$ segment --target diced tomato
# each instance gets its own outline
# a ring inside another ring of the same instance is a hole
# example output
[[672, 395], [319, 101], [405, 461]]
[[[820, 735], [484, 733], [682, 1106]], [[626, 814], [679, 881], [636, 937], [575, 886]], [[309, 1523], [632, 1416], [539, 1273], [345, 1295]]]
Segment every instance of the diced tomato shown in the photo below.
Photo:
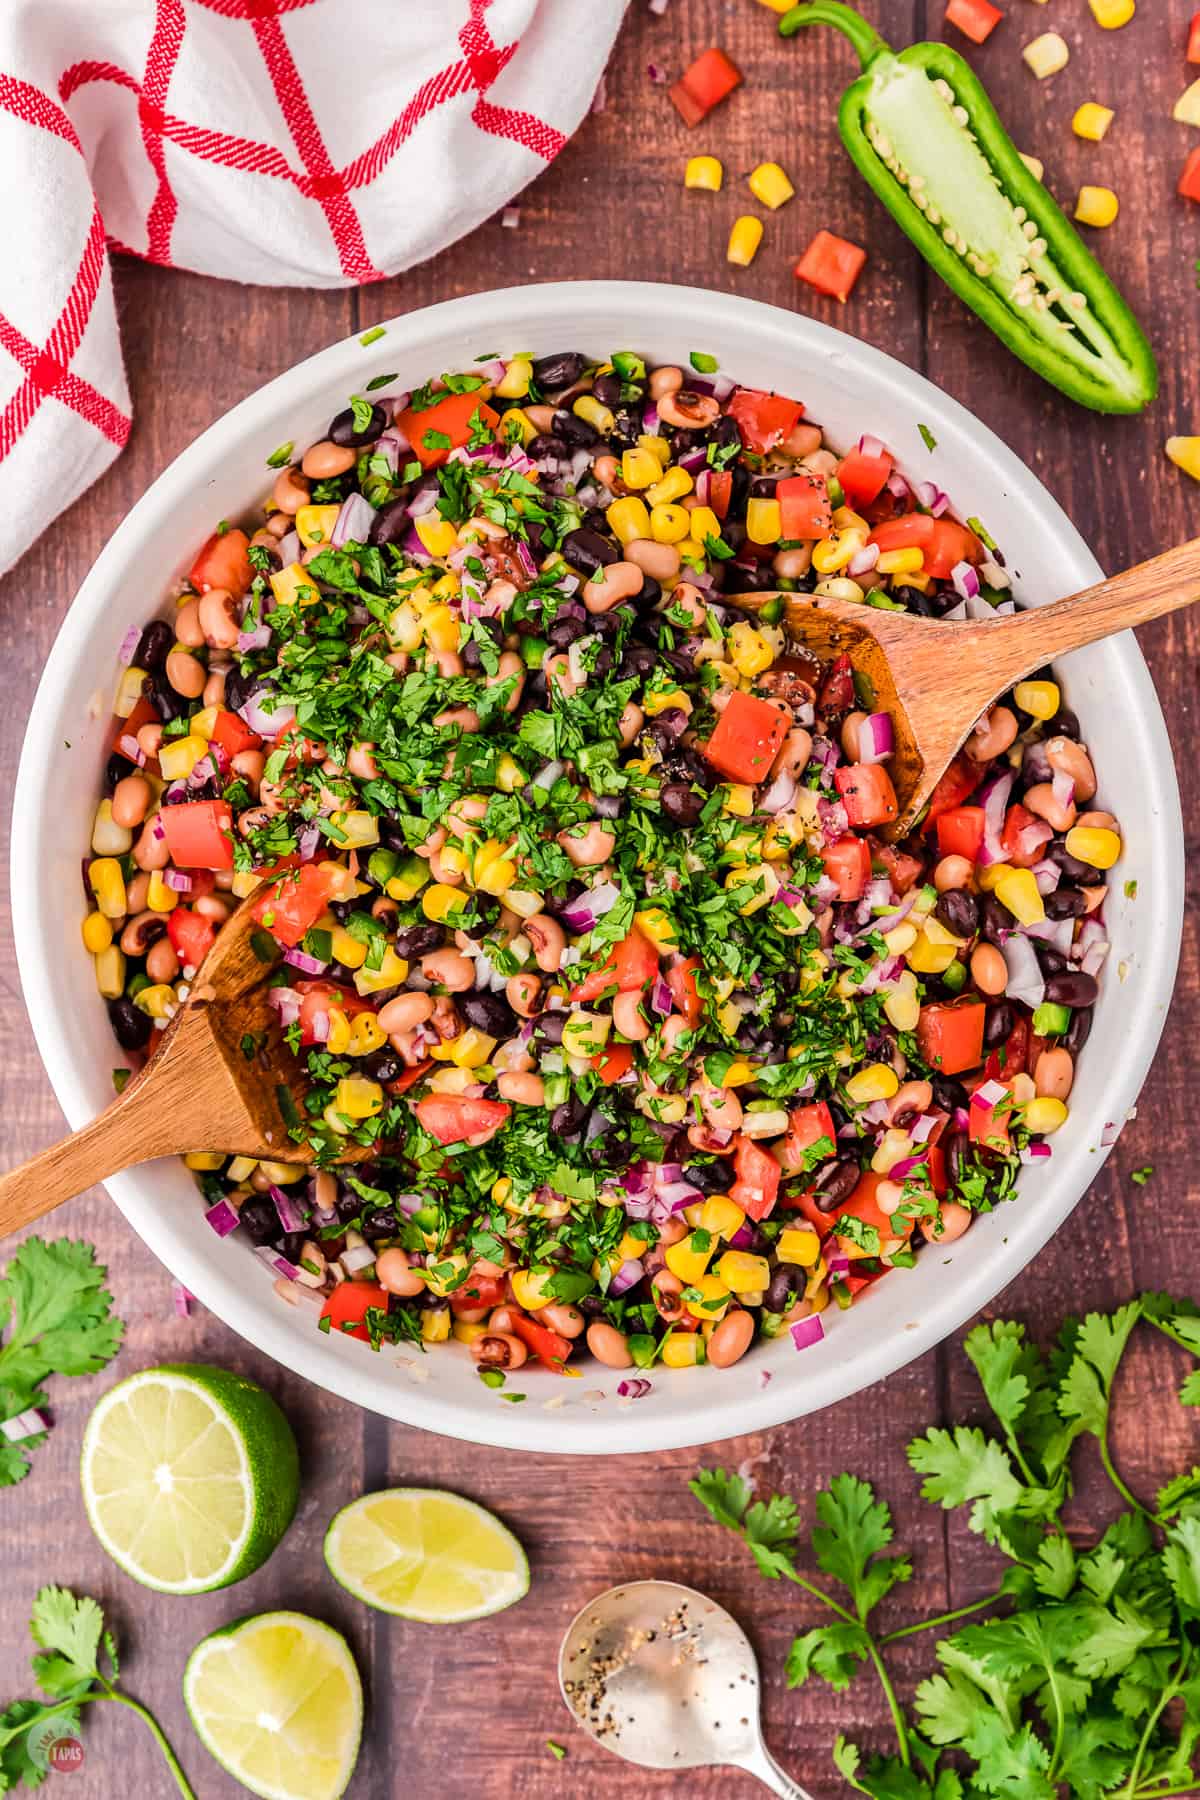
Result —
[[348, 1336], [366, 1342], [370, 1342], [370, 1335], [364, 1318], [369, 1309], [387, 1313], [390, 1297], [382, 1286], [374, 1282], [346, 1280], [334, 1288], [326, 1299], [321, 1312], [321, 1318], [330, 1320], [330, 1334]]
[[[881, 1241], [909, 1237], [915, 1226], [914, 1218], [884, 1212], [877, 1203], [878, 1188], [887, 1177], [868, 1169], [863, 1173], [848, 1200], [826, 1217], [827, 1228], [832, 1227], [839, 1218], [850, 1217], [878, 1232]], [[847, 1235], [837, 1234], [837, 1242], [841, 1250], [852, 1259], [875, 1255], [878, 1249], [867, 1249]]]
[[1177, 192], [1183, 197], [1200, 202], [1200, 146], [1190, 152], [1180, 177]]
[[846, 654], [839, 654], [827, 668], [818, 696], [817, 711], [821, 714], [836, 714], [852, 710], [855, 705], [855, 694], [853, 682], [853, 668], [850, 657]]
[[1053, 835], [1051, 827], [1043, 820], [1019, 803], [1014, 803], [1007, 810], [1000, 838], [1001, 846], [1005, 854], [1005, 861], [1014, 866], [1031, 868], [1043, 858], [1045, 846]]
[[874, 839], [869, 841], [871, 862], [881, 864], [886, 871], [898, 895], [902, 895], [908, 892], [924, 874], [925, 865], [922, 860], [899, 849], [891, 844]]
[[510, 1104], [489, 1099], [447, 1094], [432, 1094], [416, 1103], [415, 1112], [422, 1127], [441, 1144], [449, 1145], [496, 1130], [506, 1122], [511, 1112]]
[[966, 527], [951, 519], [939, 518], [933, 521], [934, 529], [933, 535], [924, 553], [924, 572], [937, 579], [948, 579], [957, 564], [963, 561], [976, 565], [983, 560], [984, 548], [977, 536]]
[[200, 594], [212, 589], [225, 589], [236, 599], [242, 597], [248, 590], [253, 580], [255, 572], [248, 555], [249, 539], [245, 532], [236, 527], [210, 537], [202, 548], [189, 573], [189, 582]]
[[1200, 12], [1197, 12], [1192, 18], [1189, 29], [1186, 56], [1187, 61], [1194, 64], [1200, 64]]
[[1010, 1080], [1017, 1074], [1031, 1072], [1037, 1060], [1032, 1046], [1037, 1045], [1037, 1055], [1044, 1045], [1042, 1040], [1033, 1038], [1029, 1016], [1018, 1012], [1012, 1030], [1003, 1045], [999, 1045], [989, 1053], [982, 1072], [982, 1079]]
[[721, 49], [713, 47], [703, 52], [689, 67], [678, 82], [670, 87], [669, 96], [687, 126], [693, 127], [702, 121], [713, 108], [733, 91], [742, 81], [742, 74]]
[[[408, 439], [414, 454], [425, 470], [445, 464], [451, 450], [467, 444], [472, 435], [472, 421], [476, 413], [489, 430], [494, 432], [499, 422], [499, 414], [473, 389], [468, 392], [443, 394], [429, 407], [419, 410], [408, 407], [397, 417], [396, 424]], [[426, 442], [426, 434], [432, 434], [433, 442]]]
[[949, 0], [945, 15], [945, 23], [954, 25], [973, 43], [982, 45], [1003, 17], [1003, 12], [987, 0]]
[[921, 1054], [928, 1065], [942, 1075], [955, 1075], [977, 1068], [983, 1058], [983, 1037], [986, 1007], [980, 1000], [970, 997], [950, 1003], [932, 1003], [921, 1008], [916, 1035]]
[[176, 868], [222, 870], [233, 868], [232, 816], [230, 804], [222, 800], [203, 800], [162, 807], [158, 815], [163, 825], [169, 855]]
[[[328, 1016], [331, 1008], [338, 1008], [350, 1019], [361, 1012], [373, 1010], [370, 1001], [355, 992], [328, 981], [298, 982], [295, 989], [302, 995], [299, 1014], [300, 1038], [302, 1047], [311, 1047], [325, 1042], [328, 1035]], [[320, 1021], [325, 1021], [324, 1027], [318, 1031]]]
[[708, 741], [698, 746], [707, 761], [730, 781], [754, 785], [765, 780], [790, 724], [791, 712], [776, 703], [735, 690], [731, 694]]
[[503, 1303], [507, 1292], [507, 1279], [505, 1275], [482, 1274], [472, 1270], [466, 1282], [449, 1296], [451, 1310], [456, 1314], [485, 1308], [490, 1309]]
[[729, 399], [727, 411], [737, 424], [744, 448], [755, 454], [762, 455], [778, 447], [796, 426], [805, 410], [802, 404], [791, 399], [762, 390], [736, 388]]
[[820, 850], [825, 875], [837, 884], [836, 900], [843, 902], [852, 902], [860, 899], [871, 876], [871, 850], [865, 839], [851, 835], [846, 835]]
[[557, 1373], [563, 1374], [573, 1346], [571, 1340], [521, 1313], [514, 1311], [511, 1315], [511, 1329], [528, 1347], [545, 1367]]
[[929, 1184], [935, 1194], [939, 1199], [945, 1196], [949, 1188], [949, 1183], [946, 1165], [946, 1153], [939, 1144], [927, 1139], [926, 1148], [926, 1156]]
[[405, 1070], [395, 1080], [387, 1084], [389, 1094], [400, 1095], [408, 1091], [426, 1074], [434, 1067], [431, 1057]]
[[732, 473], [727, 470], [709, 469], [707, 473], [706, 492], [708, 497], [704, 503], [708, 505], [718, 518], [723, 519], [727, 516], [732, 499], [733, 481]]
[[230, 759], [244, 751], [260, 749], [263, 743], [262, 737], [251, 729], [237, 713], [222, 709], [218, 713], [211, 735], [211, 741], [216, 743]]
[[216, 927], [213, 921], [198, 913], [190, 906], [178, 905], [166, 916], [167, 936], [182, 966], [198, 969], [215, 940]]
[[927, 810], [923, 830], [927, 832], [942, 815], [961, 806], [975, 790], [982, 777], [982, 767], [964, 753], [960, 753], [951, 763], [936, 785]]
[[858, 246], [826, 230], [818, 231], [794, 269], [794, 275], [819, 291], [845, 304], [866, 262], [866, 252]]
[[886, 484], [894, 466], [892, 456], [885, 450], [869, 455], [861, 449], [854, 449], [838, 465], [837, 476], [849, 505], [854, 506], [870, 503], [876, 499]]
[[[153, 704], [144, 696], [140, 695], [128, 717], [115, 719], [110, 748], [132, 762], [137, 760], [125, 745], [133, 746], [139, 731], [144, 725], [159, 722], [159, 716]], [[145, 766], [156, 773], [158, 769], [157, 757], [147, 758]]]
[[781, 538], [788, 540], [816, 540], [825, 536], [832, 530], [832, 509], [824, 482], [807, 475], [789, 476], [776, 484], [775, 494], [781, 508]]
[[994, 1150], [1006, 1150], [1010, 1147], [1009, 1126], [1012, 1114], [1012, 1093], [1006, 1085], [1003, 1098], [992, 1105], [982, 1104], [977, 1095], [973, 1095], [968, 1110], [968, 1135], [971, 1142]]
[[702, 965], [698, 957], [689, 957], [667, 969], [665, 979], [676, 1009], [683, 1017], [689, 1027], [694, 1027], [702, 1014], [702, 1001], [697, 984], [697, 974]]
[[850, 825], [857, 828], [872, 827], [891, 822], [898, 817], [898, 803], [891, 779], [883, 765], [856, 763], [834, 769], [834, 784], [845, 808]]
[[943, 857], [960, 856], [973, 863], [977, 862], [984, 841], [985, 816], [983, 807], [961, 805], [949, 808], [937, 815], [936, 824], [939, 854]]
[[828, 1106], [824, 1101], [797, 1106], [792, 1109], [781, 1153], [782, 1166], [786, 1171], [795, 1172], [804, 1167], [804, 1156], [814, 1145], [823, 1144], [822, 1157], [836, 1155], [836, 1129]]
[[923, 552], [933, 539], [933, 529], [935, 522], [930, 515], [912, 512], [877, 525], [868, 536], [868, 544], [875, 545], [883, 552], [920, 547]]
[[633, 1065], [633, 1047], [630, 1043], [617, 1042], [608, 1045], [599, 1053], [589, 1058], [591, 1065], [604, 1085], [613, 1085], [623, 1077]]
[[273, 882], [255, 904], [255, 916], [277, 940], [290, 948], [296, 947], [325, 910], [342, 883], [342, 871], [331, 866], [310, 863], [287, 873]]
[[756, 1222], [767, 1218], [775, 1206], [781, 1175], [781, 1165], [753, 1140], [739, 1135], [736, 1140], [734, 1163], [736, 1178], [729, 1190], [730, 1197]]
[[658, 971], [658, 955], [654, 947], [635, 926], [625, 939], [613, 946], [604, 962], [571, 990], [570, 1000], [586, 1002], [615, 987], [618, 992], [641, 991], [653, 981]]

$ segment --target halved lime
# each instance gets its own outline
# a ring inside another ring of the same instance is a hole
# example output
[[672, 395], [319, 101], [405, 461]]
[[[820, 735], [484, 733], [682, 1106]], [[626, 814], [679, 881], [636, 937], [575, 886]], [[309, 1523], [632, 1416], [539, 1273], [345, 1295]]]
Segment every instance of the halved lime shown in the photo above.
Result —
[[298, 1491], [298, 1456], [292, 1429], [273, 1399], [255, 1383], [214, 1366], [163, 1365], [132, 1375], [109, 1390], [94, 1408], [83, 1438], [80, 1479], [88, 1518], [100, 1542], [122, 1569], [142, 1584], [167, 1593], [194, 1594], [226, 1586], [257, 1570], [276, 1547], [294, 1514]]
[[346, 1640], [332, 1628], [304, 1614], [282, 1610], [241, 1620], [205, 1638], [192, 1653], [185, 1668], [183, 1692], [191, 1720], [206, 1749], [239, 1783], [264, 1800], [337, 1800], [348, 1784], [357, 1761], [362, 1725], [363, 1702], [360, 1678]]
[[527, 1558], [519, 1541], [497, 1518], [476, 1503], [447, 1491], [405, 1488], [365, 1495], [336, 1514], [325, 1537], [324, 1555], [332, 1575], [353, 1596], [382, 1611], [421, 1622], [447, 1624], [482, 1618], [502, 1610], [525, 1596], [530, 1582]]

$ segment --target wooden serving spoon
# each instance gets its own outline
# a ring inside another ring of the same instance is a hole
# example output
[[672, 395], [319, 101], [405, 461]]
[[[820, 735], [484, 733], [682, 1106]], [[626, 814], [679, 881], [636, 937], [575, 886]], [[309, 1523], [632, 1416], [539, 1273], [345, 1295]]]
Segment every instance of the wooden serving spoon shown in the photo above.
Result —
[[724, 596], [740, 609], [757, 612], [774, 599], [783, 599], [786, 628], [823, 659], [846, 652], [874, 684], [874, 710], [891, 714], [896, 744], [889, 768], [900, 806], [899, 817], [883, 834], [894, 840], [907, 835], [947, 767], [984, 713], [1014, 684], [1067, 652], [1189, 605], [1200, 598], [1200, 539], [1196, 539], [1069, 597], [1044, 606], [992, 619], [949, 622], [800, 593], [757, 592]]
[[[299, 1163], [312, 1161], [311, 1145], [291, 1140], [279, 1100], [302, 1118], [307, 1081], [298, 1060], [288, 1051], [265, 985], [274, 962], [258, 956], [253, 943], [263, 935], [248, 899], [223, 926], [186, 999], [166, 1029], [152, 1059], [94, 1122], [0, 1178], [0, 1237], [32, 1222], [87, 1187], [128, 1166], [169, 1154], [208, 1151]], [[874, 684], [874, 709], [892, 714], [896, 742], [891, 771], [901, 810], [888, 836], [905, 834], [983, 712], [1016, 682], [1063, 653], [1190, 604], [1200, 597], [1200, 538], [1067, 599], [999, 619], [951, 623], [800, 594], [753, 593], [728, 597], [743, 610], [757, 611], [777, 596], [784, 601], [787, 627], [822, 658], [847, 651]], [[349, 1144], [344, 1161], [367, 1155], [361, 1146]]]
[[[284, 1091], [301, 1119], [308, 1083], [299, 1060], [286, 1047], [277, 1013], [268, 1000], [267, 978], [278, 963], [268, 948], [266, 961], [255, 952], [254, 943], [273, 942], [255, 918], [253, 897], [243, 902], [219, 932], [182, 1005], [163, 1032], [153, 1056], [99, 1116], [77, 1132], [0, 1177], [0, 1238], [30, 1223], [88, 1187], [125, 1168], [165, 1155], [210, 1151], [299, 1164], [312, 1161], [312, 1146], [291, 1140], [279, 1100]], [[349, 1145], [350, 1158], [367, 1154], [360, 1146]]]

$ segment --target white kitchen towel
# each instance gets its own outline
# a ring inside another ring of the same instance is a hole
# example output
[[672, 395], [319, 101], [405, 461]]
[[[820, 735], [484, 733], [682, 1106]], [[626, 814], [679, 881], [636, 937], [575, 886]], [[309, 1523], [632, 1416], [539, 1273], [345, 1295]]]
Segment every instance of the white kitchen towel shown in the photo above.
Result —
[[627, 0], [0, 0], [0, 180], [7, 247], [0, 261], [0, 572], [112, 462], [129, 435], [130, 414], [108, 263], [109, 245], [158, 263], [257, 284], [329, 287], [377, 281], [434, 255], [493, 215], [558, 153], [591, 104]]

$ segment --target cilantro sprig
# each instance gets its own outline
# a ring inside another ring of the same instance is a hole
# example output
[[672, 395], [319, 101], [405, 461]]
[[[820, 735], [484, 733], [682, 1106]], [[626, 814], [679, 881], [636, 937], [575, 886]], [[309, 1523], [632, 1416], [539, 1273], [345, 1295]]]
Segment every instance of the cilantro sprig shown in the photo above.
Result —
[[[1168, 1800], [1200, 1789], [1200, 1466], [1181, 1473], [1148, 1502], [1133, 1493], [1114, 1464], [1108, 1436], [1113, 1392], [1126, 1347], [1142, 1322], [1200, 1359], [1200, 1306], [1163, 1294], [1146, 1294], [1112, 1314], [1067, 1321], [1049, 1355], [1030, 1345], [1020, 1324], [998, 1321], [976, 1327], [964, 1341], [994, 1419], [994, 1427], [933, 1428], [907, 1447], [924, 1498], [949, 1511], [968, 1507], [967, 1526], [1003, 1553], [1010, 1563], [997, 1590], [953, 1611], [878, 1632], [873, 1611], [913, 1573], [908, 1558], [889, 1553], [894, 1533], [889, 1508], [860, 1477], [842, 1473], [817, 1495], [810, 1543], [818, 1568], [838, 1586], [832, 1594], [799, 1570], [800, 1513], [786, 1494], [756, 1500], [745, 1478], [717, 1469], [699, 1471], [690, 1489], [717, 1522], [741, 1537], [767, 1579], [787, 1578], [821, 1603], [831, 1618], [794, 1638], [785, 1669], [791, 1687], [815, 1676], [842, 1692], [869, 1661], [882, 1685], [896, 1740], [895, 1755], [868, 1755], [840, 1734], [831, 1749], [835, 1766], [852, 1789], [880, 1800], [1103, 1800]], [[1064, 1523], [1075, 1445], [1091, 1436], [1122, 1506], [1096, 1543], [1076, 1542]], [[910, 1715], [899, 1702], [884, 1652], [899, 1639], [952, 1625], [959, 1628], [936, 1642], [937, 1668], [916, 1689]], [[1184, 1405], [1200, 1406], [1200, 1370], [1191, 1372], [1179, 1392]]]

